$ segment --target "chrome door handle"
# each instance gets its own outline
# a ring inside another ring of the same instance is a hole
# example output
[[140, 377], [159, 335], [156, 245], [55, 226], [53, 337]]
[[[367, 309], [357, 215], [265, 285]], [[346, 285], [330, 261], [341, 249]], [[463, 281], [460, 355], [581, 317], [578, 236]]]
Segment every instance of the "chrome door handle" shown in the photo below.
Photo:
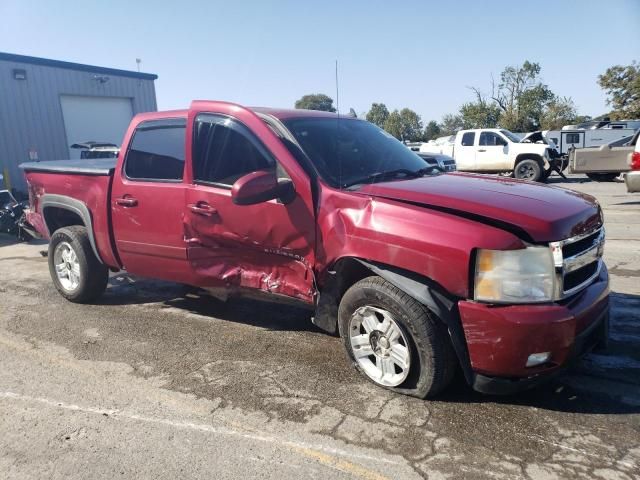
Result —
[[196, 214], [205, 216], [210, 217], [217, 214], [217, 210], [213, 207], [207, 203], [201, 201], [194, 204], [189, 204], [188, 207], [192, 212]]
[[123, 197], [121, 198], [117, 198], [115, 201], [116, 204], [119, 205], [126, 207], [134, 207], [138, 205], [138, 200], [134, 198], [130, 197]]
[[486, 149], [479, 149], [478, 152], [486, 152]]

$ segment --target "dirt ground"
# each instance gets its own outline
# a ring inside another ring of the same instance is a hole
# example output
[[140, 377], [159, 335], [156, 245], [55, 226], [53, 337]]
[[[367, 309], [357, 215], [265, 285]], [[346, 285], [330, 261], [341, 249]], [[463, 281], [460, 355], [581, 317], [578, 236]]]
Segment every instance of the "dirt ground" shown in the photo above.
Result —
[[594, 183], [580, 176], [564, 181], [553, 177], [552, 183], [595, 195], [605, 211], [607, 238], [605, 257], [611, 276], [612, 304], [611, 346], [607, 353], [590, 355], [571, 371], [536, 390], [505, 398], [475, 394], [460, 381], [437, 400], [422, 401], [390, 393], [360, 378], [348, 363], [339, 340], [315, 329], [306, 310], [245, 300], [221, 302], [189, 293], [180, 285], [113, 275], [106, 294], [97, 305], [77, 305], [65, 301], [52, 286], [42, 243], [16, 244], [6, 236], [0, 238], [0, 479], [110, 478], [276, 478], [439, 479], [443, 478], [620, 479], [640, 478], [640, 194], [627, 194], [623, 183]]

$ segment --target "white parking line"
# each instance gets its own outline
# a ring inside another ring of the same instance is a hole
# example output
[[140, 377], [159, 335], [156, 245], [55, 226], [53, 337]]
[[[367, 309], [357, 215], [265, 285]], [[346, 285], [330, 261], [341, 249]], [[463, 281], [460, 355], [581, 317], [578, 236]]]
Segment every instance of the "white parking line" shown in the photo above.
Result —
[[342, 450], [300, 442], [296, 442], [262, 434], [244, 432], [223, 427], [216, 427], [205, 424], [171, 420], [166, 418], [152, 417], [135, 413], [130, 413], [115, 409], [110, 409], [72, 404], [48, 398], [25, 395], [9, 391], [0, 391], [0, 398], [44, 405], [49, 407], [72, 411], [99, 415], [117, 419], [119, 418], [169, 426], [174, 428], [185, 429], [219, 435], [229, 435], [266, 443], [278, 444], [325, 465], [366, 480], [384, 480], [389, 478], [379, 473], [337, 457], [341, 457], [394, 465], [402, 464], [388, 459], [366, 455], [356, 454]]

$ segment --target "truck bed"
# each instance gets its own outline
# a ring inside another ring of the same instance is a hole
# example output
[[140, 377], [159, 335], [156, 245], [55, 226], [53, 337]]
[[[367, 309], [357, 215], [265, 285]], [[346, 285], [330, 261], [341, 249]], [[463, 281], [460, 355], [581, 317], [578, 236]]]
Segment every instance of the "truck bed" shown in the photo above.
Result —
[[102, 158], [104, 159], [60, 160], [37, 162], [29, 162], [20, 164], [20, 168], [27, 172], [34, 172], [57, 173], [97, 176], [111, 176], [115, 169], [117, 158]]
[[[48, 238], [53, 232], [46, 223], [43, 214], [45, 208], [55, 209], [67, 205], [72, 212], [86, 219], [85, 224], [93, 233], [93, 241], [98, 257], [109, 267], [118, 268], [119, 264], [115, 252], [112, 247], [109, 213], [110, 203], [110, 187], [116, 167], [117, 158], [98, 159], [64, 160], [33, 162], [20, 164], [27, 178], [31, 202], [31, 207], [28, 217], [29, 221], [43, 237]], [[56, 230], [55, 219], [51, 229]]]

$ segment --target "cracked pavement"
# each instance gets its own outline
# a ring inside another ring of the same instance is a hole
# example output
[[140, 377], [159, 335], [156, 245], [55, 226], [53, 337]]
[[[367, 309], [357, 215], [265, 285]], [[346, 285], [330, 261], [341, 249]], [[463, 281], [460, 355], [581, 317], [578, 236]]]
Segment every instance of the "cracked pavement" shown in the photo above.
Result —
[[339, 340], [321, 332], [311, 324], [309, 311], [237, 298], [223, 303], [174, 284], [113, 274], [108, 291], [97, 305], [74, 305], [59, 296], [50, 282], [43, 243], [13, 244], [7, 236], [0, 237], [0, 477], [9, 479], [52, 478], [329, 478], [396, 479], [425, 478], [640, 479], [640, 195], [627, 194], [623, 183], [593, 183], [575, 175], [567, 182], [552, 178], [553, 183], [596, 195], [604, 209], [607, 232], [605, 258], [611, 273], [612, 307], [611, 347], [606, 353], [592, 354], [566, 374], [533, 391], [503, 398], [475, 394], [458, 378], [454, 386], [437, 400], [425, 401], [393, 394], [366, 381], [350, 366]]

